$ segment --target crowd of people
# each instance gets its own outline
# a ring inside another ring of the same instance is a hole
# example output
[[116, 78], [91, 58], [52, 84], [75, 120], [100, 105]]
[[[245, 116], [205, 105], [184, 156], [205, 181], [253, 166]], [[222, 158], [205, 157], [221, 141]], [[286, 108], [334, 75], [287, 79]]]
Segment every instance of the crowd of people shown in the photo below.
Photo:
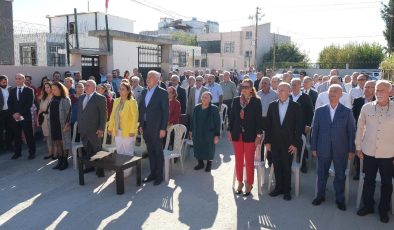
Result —
[[[238, 195], [249, 196], [252, 192], [254, 180], [254, 161], [267, 159], [268, 163], [274, 167], [275, 189], [268, 194], [273, 197], [283, 195], [283, 200], [291, 200], [291, 170], [293, 159], [302, 163], [301, 171], [307, 173], [306, 154], [301, 154], [303, 134], [310, 143], [310, 150], [317, 159], [317, 194], [312, 203], [318, 205], [325, 201], [325, 191], [331, 163], [335, 169], [334, 186], [338, 210], [346, 210], [344, 194], [347, 165], [355, 165], [354, 180], [363, 179], [362, 206], [356, 214], [363, 216], [374, 212], [374, 200], [375, 180], [378, 170], [381, 178], [381, 190], [378, 208], [381, 222], [388, 222], [394, 174], [394, 148], [390, 133], [394, 128], [394, 86], [386, 80], [370, 81], [367, 74], [357, 73], [340, 77], [338, 70], [334, 69], [325, 76], [317, 74], [310, 76], [303, 70], [296, 76], [290, 70], [277, 75], [269, 68], [265, 72], [207, 71], [184, 71], [182, 75], [178, 70], [170, 72], [168, 80], [163, 79], [162, 73], [151, 70], [143, 77], [136, 68], [131, 73], [127, 70], [122, 77], [118, 69], [106, 74], [104, 68], [100, 68], [100, 74], [85, 79], [80, 72], [67, 73], [63, 80], [60, 72], [54, 72], [51, 79], [43, 76], [39, 87], [33, 87], [31, 76], [18, 73], [15, 77], [15, 86], [9, 86], [7, 76], [0, 74], [0, 139], [2, 148], [15, 151], [12, 160], [21, 157], [23, 140], [27, 143], [30, 160], [35, 158], [36, 150], [35, 133], [40, 126], [48, 149], [44, 159], [58, 160], [54, 169], [63, 170], [68, 168], [68, 158], [72, 145], [72, 136], [78, 136], [83, 145], [83, 157], [87, 159], [102, 150], [102, 139], [107, 125], [107, 134], [114, 137], [117, 154], [133, 155], [137, 136], [141, 135], [146, 143], [151, 173], [142, 181], [160, 185], [163, 180], [163, 138], [173, 138], [174, 134], [165, 132], [171, 125], [184, 124], [188, 130], [187, 138], [193, 140], [195, 157], [198, 163], [193, 169], [210, 172], [215, 154], [215, 146], [219, 143], [223, 120], [228, 116], [227, 137], [235, 152], [235, 168], [238, 185], [234, 192]], [[84, 169], [85, 174], [96, 170], [97, 176], [103, 176], [103, 172], [90, 167]], [[360, 161], [363, 161], [363, 169], [360, 171]]]

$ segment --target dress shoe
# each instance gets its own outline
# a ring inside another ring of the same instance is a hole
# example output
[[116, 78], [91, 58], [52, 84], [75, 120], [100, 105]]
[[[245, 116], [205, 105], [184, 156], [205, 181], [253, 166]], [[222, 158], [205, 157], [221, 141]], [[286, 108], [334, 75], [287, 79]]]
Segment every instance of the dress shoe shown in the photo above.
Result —
[[364, 216], [369, 214], [374, 213], [374, 210], [370, 208], [364, 207], [362, 207], [362, 208], [358, 210], [357, 215], [360, 216]]
[[269, 193], [269, 194], [271, 197], [275, 197], [279, 195], [283, 194], [283, 191], [275, 189], [275, 190]]
[[242, 189], [244, 185], [245, 184], [242, 183], [238, 184], [237, 190], [235, 192], [236, 195], [240, 195], [242, 193]]
[[31, 154], [28, 156], [28, 160], [32, 160], [35, 159], [35, 154]]
[[387, 211], [379, 211], [380, 221], [383, 223], [387, 223], [389, 222], [389, 218], [388, 213]]
[[[251, 184], [250, 186], [246, 186], [246, 189], [244, 194], [242, 195], [245, 197], [249, 196], [250, 195], [253, 188], [253, 187]], [[250, 187], [250, 189], [247, 188]]]
[[53, 155], [49, 155], [47, 157], [46, 155], [43, 159], [45, 160], [54, 158], [53, 157]]
[[210, 172], [211, 171], [212, 161], [208, 160], [207, 163], [205, 170], [205, 172]]
[[287, 201], [290, 201], [291, 199], [291, 195], [289, 193], [285, 193], [287, 194], [284, 194], [283, 199]]
[[161, 179], [156, 179], [153, 184], [153, 185], [157, 186], [161, 184], [163, 180]]
[[198, 160], [198, 164], [194, 167], [194, 170], [199, 170], [203, 168], [204, 168], [204, 164], [203, 160]]
[[316, 197], [313, 201], [312, 204], [316, 206], [320, 205], [321, 203], [325, 201], [325, 198], [323, 197], [318, 197], [320, 196]]
[[20, 155], [22, 154], [15, 154], [10, 158], [12, 159], [16, 159], [22, 156]]
[[95, 171], [95, 168], [93, 167], [88, 167], [84, 169], [83, 173], [85, 174]]
[[345, 203], [341, 202], [336, 202], [337, 206], [338, 209], [344, 211], [346, 210], [346, 206]]
[[67, 157], [62, 157], [63, 158], [63, 162], [62, 165], [57, 169], [61, 170], [64, 170], [68, 168], [68, 162]]
[[143, 179], [144, 184], [145, 183], [150, 182], [156, 179], [154, 178], [156, 177], [154, 177], [150, 175], [149, 176]]
[[60, 157], [56, 158], [58, 159], [56, 166], [55, 166], [51, 169], [59, 169], [59, 168], [63, 163], [63, 159]]

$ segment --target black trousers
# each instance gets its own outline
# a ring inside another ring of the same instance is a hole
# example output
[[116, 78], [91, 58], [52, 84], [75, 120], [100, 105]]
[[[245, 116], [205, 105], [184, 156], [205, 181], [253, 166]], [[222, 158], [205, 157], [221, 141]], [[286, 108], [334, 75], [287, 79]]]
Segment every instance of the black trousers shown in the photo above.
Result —
[[365, 207], [373, 209], [374, 205], [374, 201], [375, 181], [378, 169], [381, 177], [381, 187], [379, 207], [378, 207], [380, 211], [387, 212], [389, 211], [391, 202], [391, 195], [393, 191], [392, 179], [393, 173], [393, 162], [394, 158], [377, 158], [364, 155], [363, 165], [365, 174], [364, 183], [362, 195], [362, 201]]
[[272, 161], [273, 161], [275, 177], [276, 185], [275, 189], [281, 191], [285, 194], [290, 194], [291, 186], [291, 168], [293, 157], [288, 151], [286, 147], [278, 146], [276, 147], [278, 148], [273, 148], [271, 149]]
[[164, 159], [162, 141], [159, 134], [160, 130], [151, 131], [145, 124], [143, 130], [144, 128], [143, 136], [146, 143], [147, 149], [149, 155], [150, 169], [150, 175], [158, 180], [162, 180], [163, 179], [163, 175]]
[[29, 155], [35, 155], [36, 149], [36, 147], [33, 133], [32, 122], [31, 120], [24, 120], [16, 122], [15, 119], [13, 122], [15, 134], [14, 140], [15, 142], [15, 154], [20, 155], [22, 150], [22, 131], [23, 131], [29, 150]]
[[223, 104], [225, 104], [228, 108], [226, 112], [228, 117], [231, 112], [233, 99], [228, 99], [230, 100], [225, 100], [224, 99]]
[[13, 129], [12, 125], [13, 123], [12, 116], [9, 112], [8, 110], [1, 110], [0, 113], [0, 144], [1, 148], [3, 148], [8, 149], [11, 145], [13, 138]]

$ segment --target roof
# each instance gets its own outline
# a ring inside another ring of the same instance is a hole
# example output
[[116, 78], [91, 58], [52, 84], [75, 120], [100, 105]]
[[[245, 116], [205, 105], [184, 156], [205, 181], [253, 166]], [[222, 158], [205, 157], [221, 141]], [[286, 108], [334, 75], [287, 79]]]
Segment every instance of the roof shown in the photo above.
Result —
[[[52, 15], [47, 15], [46, 18], [54, 18], [70, 16], [74, 16], [74, 13], [70, 13], [72, 14], [55, 15], [51, 16]], [[98, 14], [102, 14], [105, 15], [105, 13], [98, 11], [94, 11], [96, 12], [78, 12], [77, 15], [85, 15], [92, 14], [92, 15], [96, 13]], [[107, 15], [109, 16], [125, 19], [129, 20], [133, 22], [134, 22], [136, 21], [128, 18], [127, 18], [114, 15], [108, 14]]]

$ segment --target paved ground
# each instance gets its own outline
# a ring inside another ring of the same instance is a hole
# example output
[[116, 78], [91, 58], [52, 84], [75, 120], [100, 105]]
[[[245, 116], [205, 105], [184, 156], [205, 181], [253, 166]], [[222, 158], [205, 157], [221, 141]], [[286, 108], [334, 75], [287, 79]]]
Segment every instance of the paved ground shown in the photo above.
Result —
[[[45, 153], [43, 144], [39, 149], [37, 158], [31, 162], [27, 160], [27, 154], [17, 160], [10, 160], [11, 153], [0, 154], [0, 229], [142, 229], [308, 229], [389, 229], [394, 230], [394, 216], [390, 215], [392, 221], [388, 224], [379, 223], [377, 214], [361, 218], [356, 215], [355, 201], [357, 184], [352, 180], [350, 202], [347, 212], [336, 209], [331, 179], [328, 184], [327, 201], [317, 208], [311, 204], [314, 194], [315, 173], [302, 174], [300, 196], [287, 203], [280, 197], [274, 198], [268, 197], [266, 184], [262, 196], [257, 196], [257, 187], [253, 191], [253, 197], [244, 198], [235, 196], [231, 188], [233, 175], [234, 159], [232, 148], [224, 138], [217, 148], [217, 154], [212, 172], [196, 171], [192, 169], [196, 162], [191, 156], [185, 162], [186, 169], [183, 175], [179, 169], [179, 164], [172, 171], [170, 183], [157, 186], [146, 184], [137, 189], [134, 174], [125, 181], [125, 195], [116, 195], [115, 191], [114, 176], [107, 170], [105, 178], [97, 178], [91, 173], [85, 177], [86, 186], [79, 186], [77, 172], [71, 168], [61, 172], [50, 169], [54, 163], [41, 160]], [[147, 176], [148, 162], [143, 162], [143, 176]]]

